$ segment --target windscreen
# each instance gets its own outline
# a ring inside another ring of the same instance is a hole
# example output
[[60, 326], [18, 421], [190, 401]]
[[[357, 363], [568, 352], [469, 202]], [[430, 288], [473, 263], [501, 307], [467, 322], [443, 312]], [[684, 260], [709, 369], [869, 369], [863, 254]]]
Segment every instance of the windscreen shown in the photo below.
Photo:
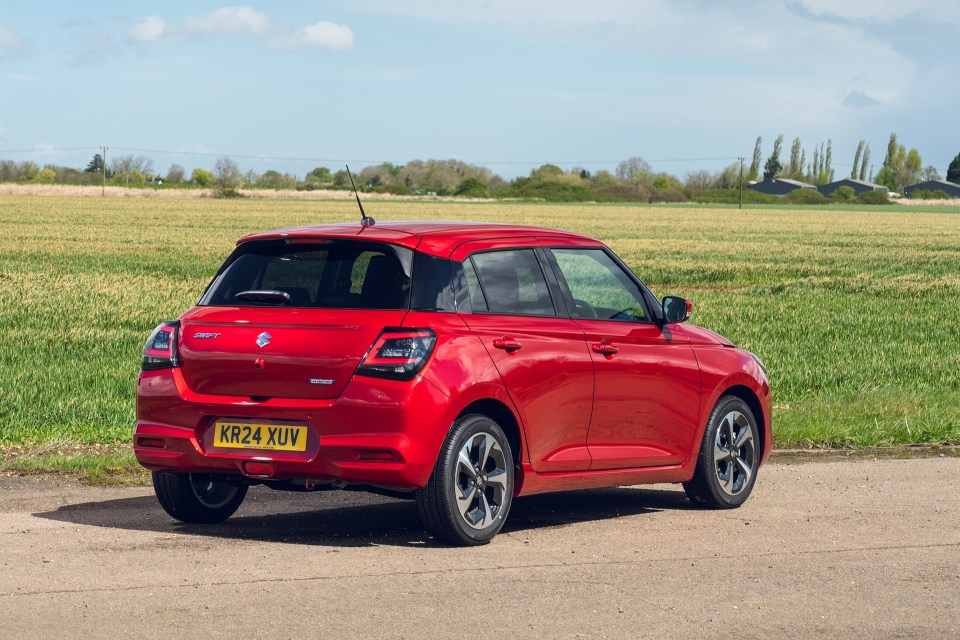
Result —
[[277, 240], [250, 243], [240, 247], [200, 300], [199, 305], [252, 307], [275, 306], [302, 308], [353, 309], [406, 309], [409, 305], [413, 252], [409, 249], [385, 244], [344, 240], [291, 241]]

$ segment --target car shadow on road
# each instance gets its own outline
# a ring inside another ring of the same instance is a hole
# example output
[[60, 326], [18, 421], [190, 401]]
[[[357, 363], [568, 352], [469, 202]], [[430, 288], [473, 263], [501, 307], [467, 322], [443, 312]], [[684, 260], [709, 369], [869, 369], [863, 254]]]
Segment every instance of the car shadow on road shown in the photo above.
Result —
[[[75, 524], [110, 528], [292, 544], [352, 547], [375, 546], [445, 546], [422, 530], [415, 501], [354, 492], [330, 491], [311, 493], [277, 493], [264, 488], [252, 489], [238, 513], [223, 523], [208, 525], [189, 525], [172, 520], [161, 508], [152, 495], [66, 505], [52, 511], [33, 514], [38, 517]], [[664, 510], [682, 510], [691, 508], [682, 491], [629, 488], [614, 488], [539, 495], [516, 498], [502, 533], [512, 533], [651, 514]]]

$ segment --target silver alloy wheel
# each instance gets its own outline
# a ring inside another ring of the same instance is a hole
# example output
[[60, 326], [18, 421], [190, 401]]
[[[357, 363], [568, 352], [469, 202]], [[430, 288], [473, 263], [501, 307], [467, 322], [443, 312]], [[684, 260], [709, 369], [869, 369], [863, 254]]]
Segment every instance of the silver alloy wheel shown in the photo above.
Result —
[[489, 433], [482, 431], [469, 437], [458, 454], [454, 491], [458, 510], [466, 524], [475, 529], [483, 529], [491, 525], [497, 517], [509, 496], [508, 477], [505, 455], [496, 438]]
[[717, 477], [721, 490], [728, 495], [735, 496], [748, 486], [756, 468], [757, 461], [753, 430], [746, 416], [741, 412], [734, 410], [726, 414], [722, 419], [717, 429], [714, 445], [714, 460]]
[[209, 509], [218, 509], [223, 507], [233, 499], [238, 490], [237, 486], [221, 481], [214, 480], [208, 476], [198, 475], [190, 475], [190, 485], [193, 493], [200, 504]]

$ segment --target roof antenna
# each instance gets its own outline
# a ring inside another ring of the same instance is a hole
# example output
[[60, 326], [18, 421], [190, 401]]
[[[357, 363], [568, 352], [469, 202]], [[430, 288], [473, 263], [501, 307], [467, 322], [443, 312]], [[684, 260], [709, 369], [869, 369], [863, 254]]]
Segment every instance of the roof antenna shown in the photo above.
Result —
[[367, 216], [364, 211], [356, 186], [348, 165], [346, 165], [347, 172], [350, 179], [361, 214], [361, 226], [365, 228], [374, 226], [375, 222], [374, 218]]

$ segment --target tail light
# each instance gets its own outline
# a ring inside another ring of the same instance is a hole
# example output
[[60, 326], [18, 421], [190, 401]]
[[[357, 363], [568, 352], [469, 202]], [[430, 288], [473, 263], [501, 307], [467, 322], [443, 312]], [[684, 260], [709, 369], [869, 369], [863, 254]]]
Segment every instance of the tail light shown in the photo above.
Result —
[[436, 335], [431, 329], [412, 329], [386, 328], [381, 333], [366, 354], [357, 370], [357, 374], [375, 377], [403, 380], [410, 380], [416, 376], [428, 360], [436, 343]]
[[172, 321], [163, 323], [156, 327], [144, 345], [141, 370], [145, 371], [179, 367], [177, 343], [179, 328], [179, 321]]

